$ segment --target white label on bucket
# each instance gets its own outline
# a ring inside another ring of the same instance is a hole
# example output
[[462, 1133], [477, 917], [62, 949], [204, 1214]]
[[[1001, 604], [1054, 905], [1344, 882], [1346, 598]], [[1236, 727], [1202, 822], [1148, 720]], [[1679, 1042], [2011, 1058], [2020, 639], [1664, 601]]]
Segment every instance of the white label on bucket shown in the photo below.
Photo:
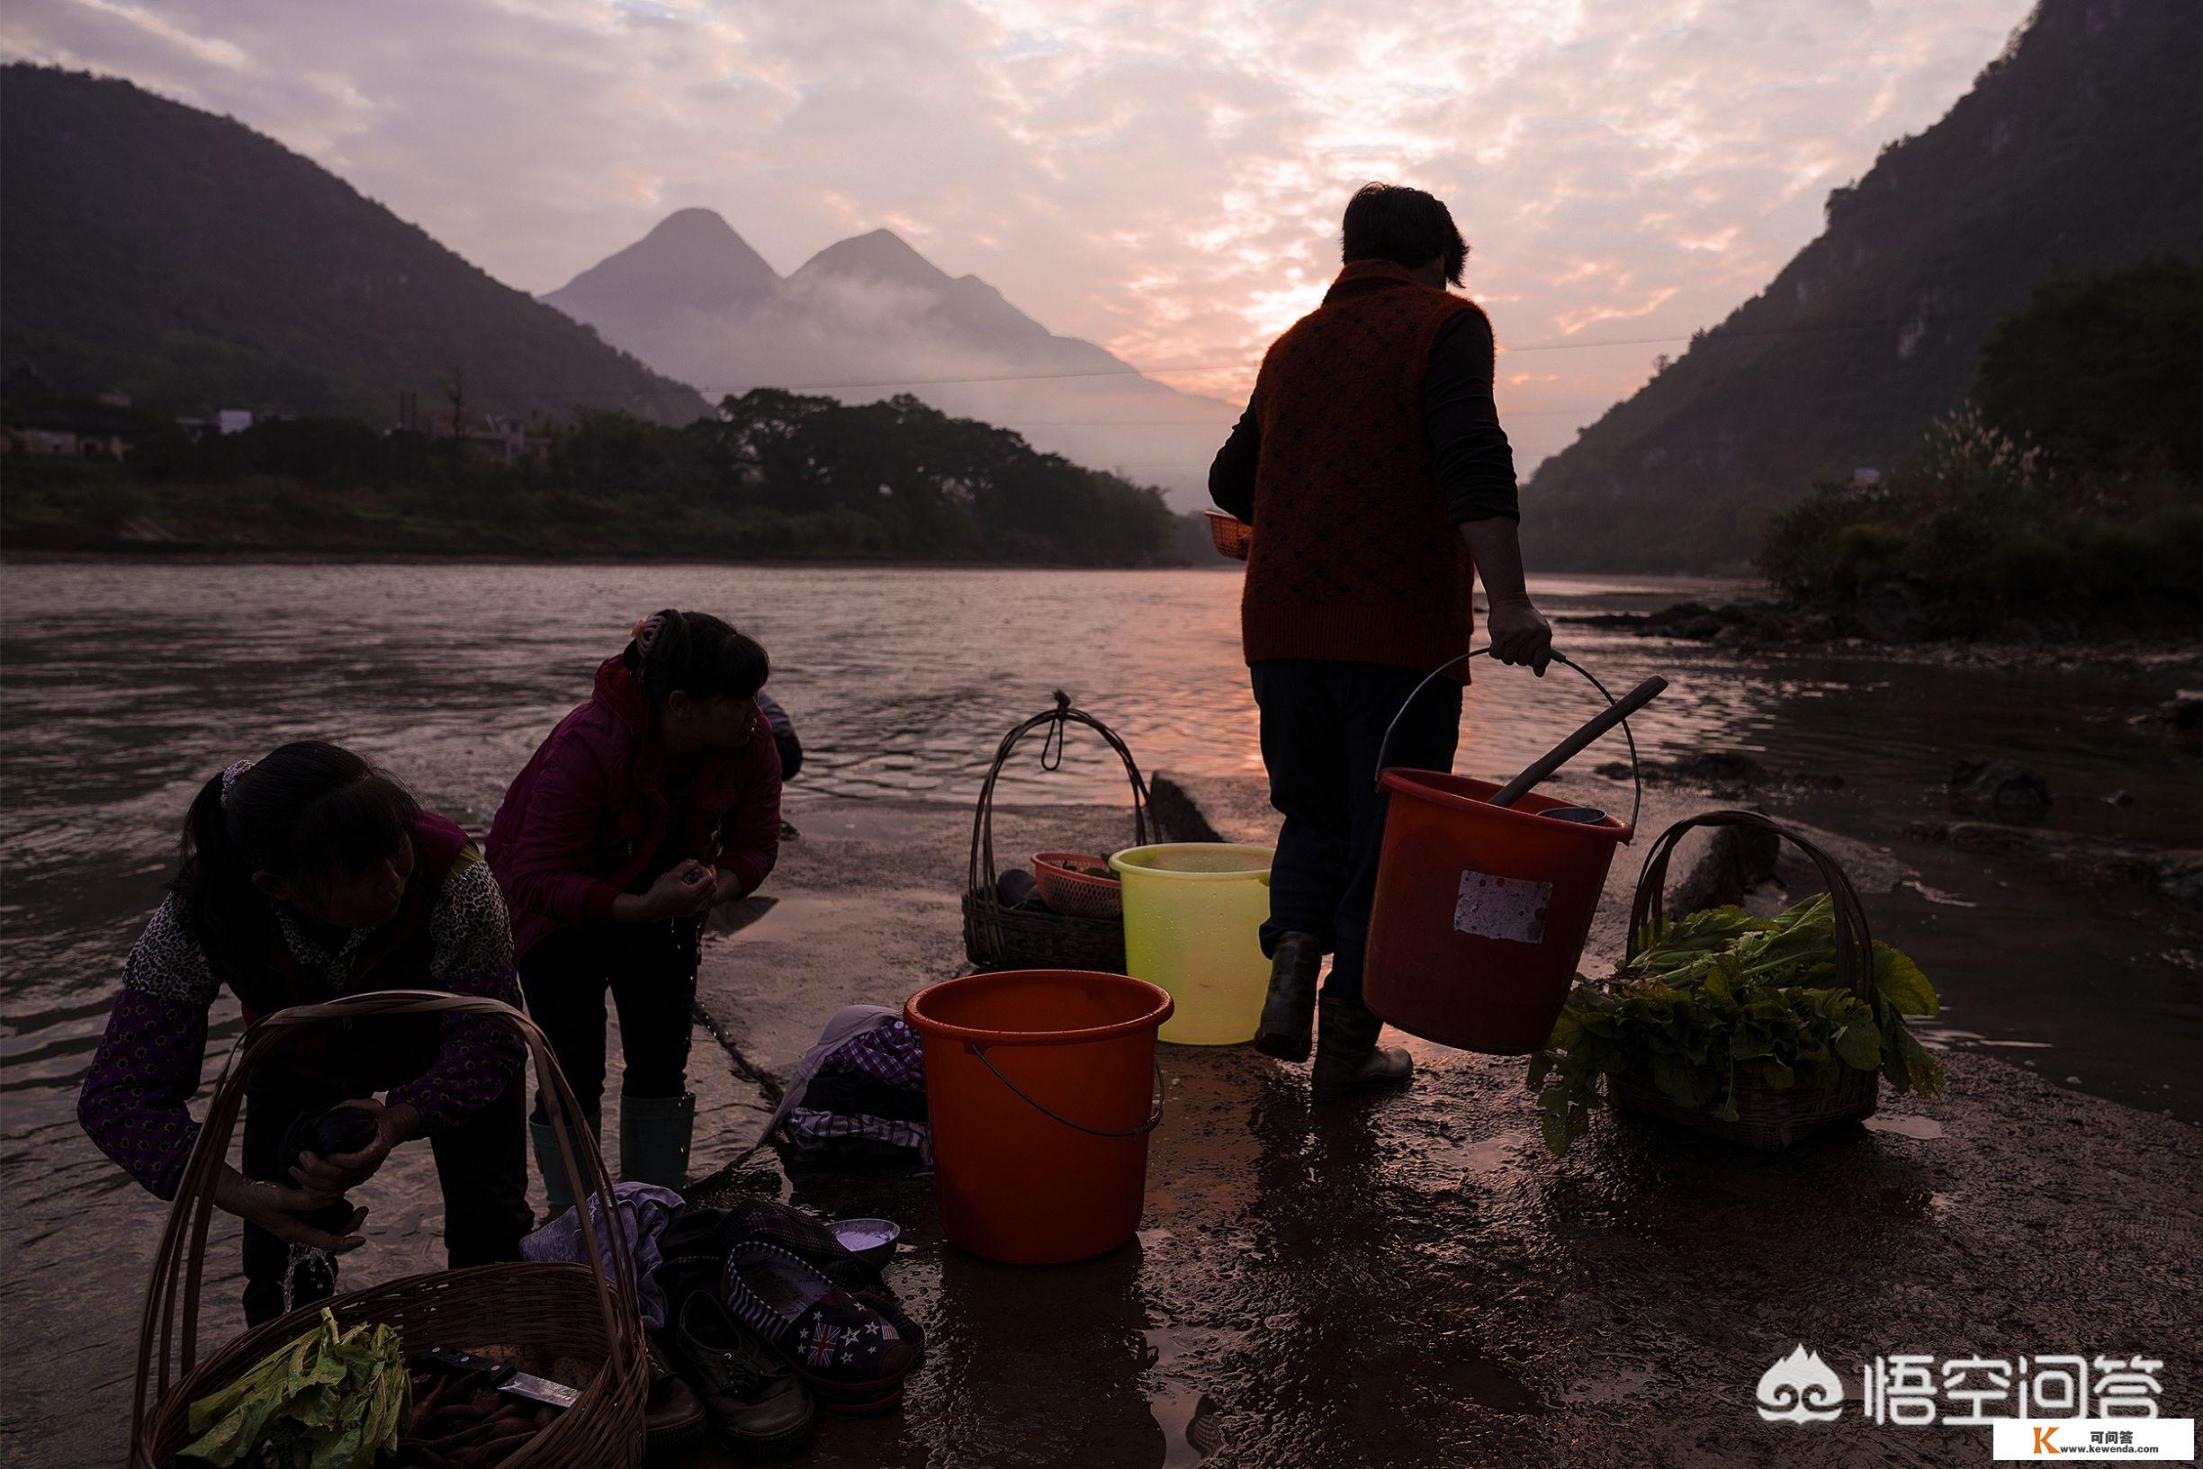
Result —
[[1460, 932], [1475, 936], [1532, 944], [1541, 942], [1552, 890], [1552, 884], [1501, 877], [1469, 869], [1462, 873], [1453, 926]]

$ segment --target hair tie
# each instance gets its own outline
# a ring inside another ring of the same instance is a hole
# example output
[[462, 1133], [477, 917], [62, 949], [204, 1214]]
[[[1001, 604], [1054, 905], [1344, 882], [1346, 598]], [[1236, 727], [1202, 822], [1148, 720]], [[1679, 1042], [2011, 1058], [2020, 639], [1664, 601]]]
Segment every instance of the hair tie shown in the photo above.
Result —
[[235, 787], [240, 777], [251, 768], [254, 762], [249, 759], [240, 759], [223, 768], [221, 775], [221, 801], [226, 809], [228, 805]]
[[631, 635], [640, 658], [647, 659], [653, 645], [665, 626], [666, 615], [662, 612], [649, 616], [637, 622], [631, 630]]

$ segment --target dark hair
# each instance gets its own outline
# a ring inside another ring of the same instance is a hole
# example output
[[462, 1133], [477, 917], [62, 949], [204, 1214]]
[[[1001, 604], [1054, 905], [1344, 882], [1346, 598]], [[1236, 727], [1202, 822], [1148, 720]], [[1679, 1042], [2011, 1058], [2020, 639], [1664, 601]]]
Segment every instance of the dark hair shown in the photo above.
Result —
[[669, 695], [678, 691], [699, 702], [719, 698], [747, 699], [757, 694], [771, 673], [769, 658], [763, 647], [720, 618], [707, 614], [666, 609], [645, 620], [621, 656], [624, 665], [640, 682], [654, 709], [661, 709]]
[[1383, 259], [1410, 269], [1420, 268], [1443, 255], [1446, 281], [1459, 286], [1469, 249], [1444, 202], [1421, 189], [1372, 181], [1356, 192], [1345, 210], [1342, 233], [1342, 260], [1348, 263], [1365, 259]]
[[270, 902], [251, 881], [255, 870], [310, 882], [339, 871], [353, 875], [394, 854], [420, 816], [420, 805], [401, 783], [348, 750], [322, 741], [298, 741], [280, 747], [238, 775], [225, 798], [223, 773], [207, 781], [191, 805], [183, 830], [180, 867], [171, 889], [181, 902], [186, 927], [219, 969], [235, 974], [257, 965], [273, 936]]

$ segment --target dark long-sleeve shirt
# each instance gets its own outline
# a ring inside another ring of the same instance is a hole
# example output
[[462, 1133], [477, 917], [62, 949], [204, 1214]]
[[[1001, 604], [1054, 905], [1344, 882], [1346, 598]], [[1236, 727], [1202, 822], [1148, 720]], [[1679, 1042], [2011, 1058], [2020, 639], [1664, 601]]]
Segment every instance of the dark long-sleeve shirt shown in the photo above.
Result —
[[[1519, 522], [1518, 494], [1510, 444], [1498, 420], [1493, 394], [1493, 344], [1488, 324], [1480, 311], [1459, 311], [1440, 331], [1434, 343], [1422, 393], [1422, 421], [1434, 455], [1438, 483], [1446, 497], [1450, 520], [1456, 524], [1502, 516]], [[1252, 400], [1211, 465], [1211, 498], [1219, 508], [1250, 524], [1254, 521], [1255, 481], [1261, 446], [1258, 405]]]
[[[80, 1095], [79, 1118], [94, 1143], [156, 1196], [172, 1199], [200, 1129], [187, 1108], [201, 1081], [211, 1006], [222, 983], [172, 897], [165, 899], [125, 961], [123, 985]], [[428, 919], [432, 958], [419, 986], [521, 1004], [505, 907], [489, 869], [469, 846], [444, 882]], [[431, 1134], [472, 1115], [519, 1081], [526, 1060], [520, 1041], [484, 1016], [450, 1016], [442, 1022], [439, 1050], [423, 1076], [388, 1091], [388, 1102], [415, 1105]], [[354, 960], [372, 930], [358, 931], [343, 951], [327, 952], [279, 910], [278, 929], [293, 961], [326, 980], [333, 994], [346, 994]]]

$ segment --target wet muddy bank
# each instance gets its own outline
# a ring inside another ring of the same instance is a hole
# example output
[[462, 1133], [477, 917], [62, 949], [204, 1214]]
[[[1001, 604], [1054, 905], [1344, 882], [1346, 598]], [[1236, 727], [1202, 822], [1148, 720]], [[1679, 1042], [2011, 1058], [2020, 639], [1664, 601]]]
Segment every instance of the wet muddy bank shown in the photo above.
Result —
[[[2190, 1185], [2203, 1157], [2197, 1128], [2053, 1085], [2023, 1068], [1943, 1041], [1951, 1094], [1933, 1103], [1889, 1096], [1872, 1122], [1772, 1158], [1607, 1113], [1563, 1160], [1544, 1152], [1520, 1058], [1479, 1057], [1413, 1042], [1420, 1071], [1409, 1090], [1355, 1106], [1311, 1108], [1304, 1073], [1237, 1048], [1164, 1048], [1169, 1108], [1151, 1147], [1147, 1212], [1136, 1243], [1082, 1266], [1011, 1269], [968, 1258], [941, 1242], [924, 1176], [782, 1171], [768, 1152], [699, 1185], [700, 1197], [766, 1190], [824, 1214], [888, 1214], [906, 1229], [890, 1278], [928, 1324], [934, 1354], [894, 1419], [830, 1421], [806, 1462], [824, 1465], [1336, 1466], [1945, 1463], [1985, 1456], [1986, 1430], [1876, 1426], [1863, 1420], [1859, 1372], [1875, 1356], [2147, 1351], [2165, 1359], [2166, 1413], [2193, 1411], [2203, 1366], [2187, 1319], [2203, 1232]], [[810, 815], [800, 872], [778, 906], [715, 950], [706, 998], [753, 1061], [784, 1074], [831, 1007], [854, 999], [898, 1003], [912, 968], [955, 973], [963, 957], [952, 893], [866, 879], [891, 851], [931, 862], [969, 837], [937, 812], [875, 808]], [[1753, 1393], [1761, 1372], [1803, 1341], [1846, 1379], [1847, 1420], [1813, 1434], [1757, 1418]], [[1262, 840], [1271, 821], [1257, 782], [1179, 783], [1220, 836]], [[1117, 812], [1014, 812], [1002, 836], [1009, 847], [1083, 835], [1105, 841]], [[1887, 887], [1901, 871], [1887, 856], [1837, 836], [1839, 856], [1864, 882]], [[1612, 892], [1593, 944], [1610, 961], [1621, 935]], [[1665, 824], [1691, 802], [1662, 794], [1645, 824]], [[892, 940], [892, 973], [855, 959]]]

